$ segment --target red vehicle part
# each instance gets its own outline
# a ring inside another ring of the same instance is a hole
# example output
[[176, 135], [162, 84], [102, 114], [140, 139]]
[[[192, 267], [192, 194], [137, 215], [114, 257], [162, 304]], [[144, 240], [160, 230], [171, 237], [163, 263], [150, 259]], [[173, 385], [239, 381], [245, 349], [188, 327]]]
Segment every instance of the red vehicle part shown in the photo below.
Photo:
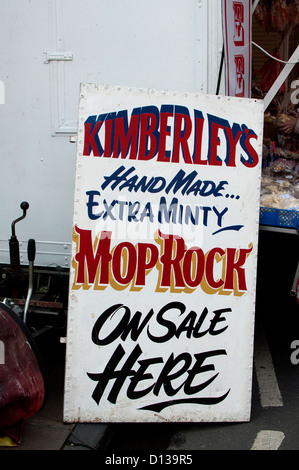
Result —
[[10, 437], [16, 444], [20, 443], [23, 429], [26, 419], [33, 415], [40, 410], [44, 403], [46, 395], [46, 386], [45, 375], [43, 371], [43, 366], [36, 348], [29, 331], [26, 326], [12, 310], [4, 304], [0, 302], [0, 340], [2, 353], [0, 359], [0, 435]]

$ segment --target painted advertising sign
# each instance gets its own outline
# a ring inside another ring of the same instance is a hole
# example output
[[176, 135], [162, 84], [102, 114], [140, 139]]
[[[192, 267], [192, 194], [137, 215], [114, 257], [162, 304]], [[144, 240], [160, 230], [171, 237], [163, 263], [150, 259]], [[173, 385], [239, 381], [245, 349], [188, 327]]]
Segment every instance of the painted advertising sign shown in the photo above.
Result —
[[223, 0], [222, 6], [224, 45], [226, 61], [226, 95], [251, 98], [251, 77], [252, 55], [251, 49], [252, 27], [252, 23], [251, 0], [243, 0], [239, 1], [229, 0]]
[[64, 418], [68, 422], [245, 421], [250, 415], [256, 269], [263, 114], [263, 102], [244, 99], [83, 84], [81, 88], [75, 186], [72, 263], [68, 318]]

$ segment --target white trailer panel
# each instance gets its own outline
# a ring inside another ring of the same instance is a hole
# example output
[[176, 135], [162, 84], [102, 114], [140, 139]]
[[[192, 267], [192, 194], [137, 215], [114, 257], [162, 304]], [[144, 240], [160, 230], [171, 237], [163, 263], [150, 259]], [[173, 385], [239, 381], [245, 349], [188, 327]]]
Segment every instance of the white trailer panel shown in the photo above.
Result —
[[25, 220], [16, 225], [16, 233], [20, 243], [21, 263], [27, 263], [27, 240], [33, 237], [36, 241], [36, 265], [45, 266], [58, 264], [63, 267], [69, 267], [72, 230], [73, 191], [75, 172], [75, 147], [69, 140], [76, 135], [80, 82], [96, 83], [215, 94], [216, 89], [222, 44], [221, 1], [165, 0], [161, 1], [119, 0], [88, 0], [84, 2], [77, 0], [1, 0], [0, 39], [1, 48], [0, 79], [5, 87], [5, 103], [0, 105], [1, 165], [1, 194], [0, 263], [9, 263], [8, 241], [11, 234], [11, 222], [22, 214], [19, 204], [24, 200], [28, 201], [30, 206]]

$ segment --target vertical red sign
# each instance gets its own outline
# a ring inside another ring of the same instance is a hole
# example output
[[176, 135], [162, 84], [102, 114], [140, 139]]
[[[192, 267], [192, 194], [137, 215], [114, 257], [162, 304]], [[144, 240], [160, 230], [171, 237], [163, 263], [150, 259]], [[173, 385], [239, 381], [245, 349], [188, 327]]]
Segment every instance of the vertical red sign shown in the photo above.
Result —
[[252, 59], [251, 52], [252, 18], [251, 7], [251, 0], [243, 0], [239, 1], [227, 0], [223, 0], [222, 10], [223, 20], [224, 45], [226, 62], [226, 95], [231, 96], [251, 98], [251, 61]]

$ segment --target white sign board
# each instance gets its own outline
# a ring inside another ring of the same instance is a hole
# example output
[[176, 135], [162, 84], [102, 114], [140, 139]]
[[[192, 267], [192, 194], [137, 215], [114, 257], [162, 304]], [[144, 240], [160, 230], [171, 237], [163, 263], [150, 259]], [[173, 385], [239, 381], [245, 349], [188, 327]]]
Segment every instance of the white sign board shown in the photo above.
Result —
[[80, 97], [74, 209], [72, 266], [68, 318], [64, 420], [68, 422], [245, 421], [250, 417], [257, 247], [258, 233], [261, 152], [263, 119], [263, 103], [254, 100], [82, 84]]

